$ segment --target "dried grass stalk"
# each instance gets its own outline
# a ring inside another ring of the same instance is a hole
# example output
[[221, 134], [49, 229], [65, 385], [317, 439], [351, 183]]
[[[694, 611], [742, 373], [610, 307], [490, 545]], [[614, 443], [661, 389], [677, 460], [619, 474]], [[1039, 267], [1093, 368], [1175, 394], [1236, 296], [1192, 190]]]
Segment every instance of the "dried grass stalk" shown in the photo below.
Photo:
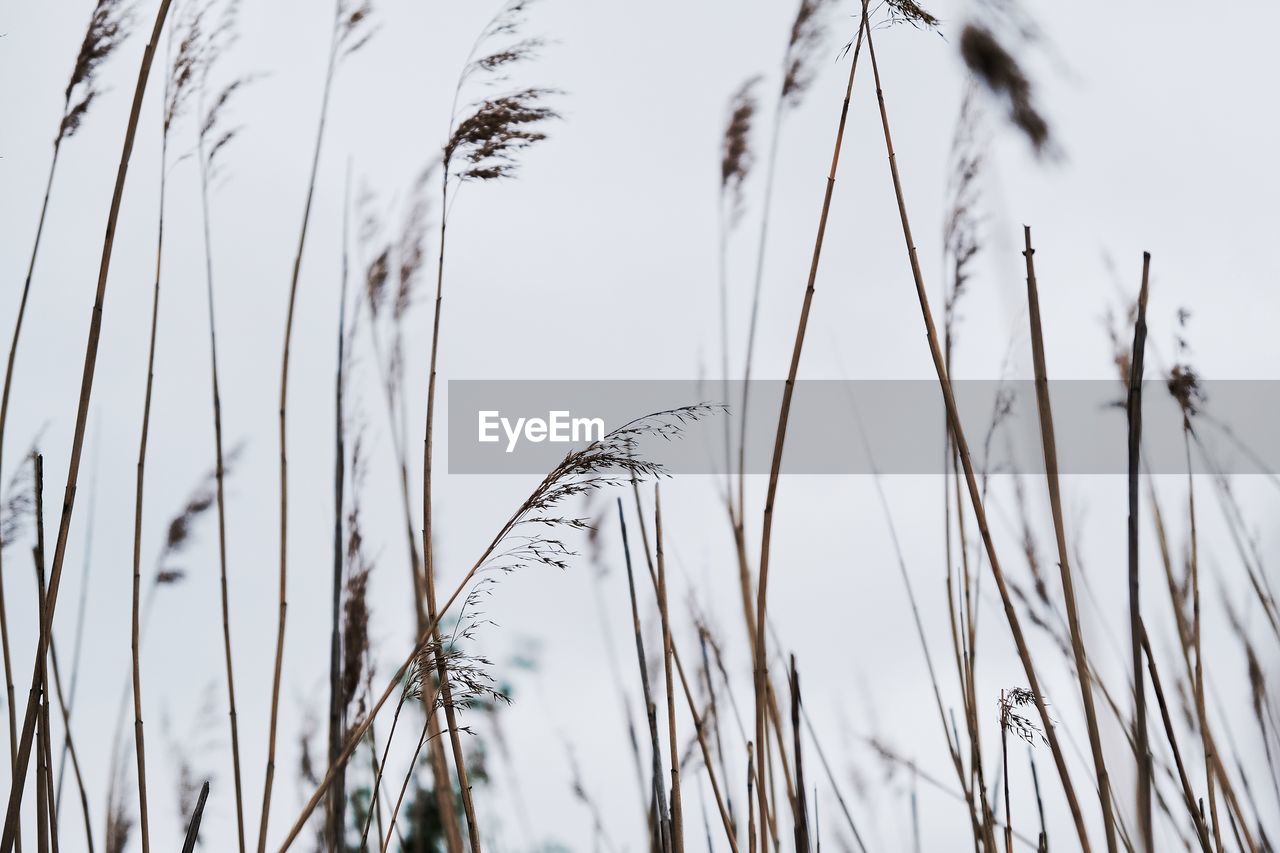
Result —
[[336, 0], [321, 105], [297, 247], [293, 261], [289, 290], [281, 364], [278, 421], [279, 430], [280, 522], [278, 622], [264, 786], [257, 847], [258, 853], [265, 853], [272, 791], [275, 772], [275, 757], [287, 607], [287, 519], [288, 515], [287, 414], [288, 383], [293, 325], [299, 279], [308, 232], [334, 77], [341, 60], [363, 47], [372, 35], [369, 18], [372, 10], [367, 0], [359, 6], [352, 6], [351, 0]]
[[1024, 228], [1028, 300], [1035, 384], [1047, 483], [1056, 541], [1061, 582], [1077, 677], [1080, 688], [1097, 782], [1097, 788], [1109, 853], [1116, 852], [1116, 835], [1109, 780], [1092, 692], [1089, 663], [1079, 617], [1067, 545], [1060, 489], [1055, 436], [1049, 393], [1041, 318], [1030, 226]]
[[1082, 849], [1087, 852], [1091, 849], [1080, 806], [1043, 698], [1033, 661], [990, 534], [982, 495], [970, 456], [938, 338], [911, 232], [893, 146], [872, 34], [868, 25], [868, 13], [864, 7], [863, 19], [875, 80], [882, 126], [893, 184], [909, 260], [935, 369], [943, 396], [950, 430], [963, 466], [971, 503], [992, 572], [1029, 686], [1039, 712], [1072, 815]]
[[[767, 587], [773, 515], [790, 408], [814, 294], [819, 264], [833, 192], [865, 22], [865, 17], [857, 37], [839, 120], [830, 168], [828, 173], [825, 192], [787, 378], [780, 407], [763, 517], [755, 618], [754, 659], [756, 717], [756, 765], [763, 774], [769, 767], [763, 755], [768, 747], [766, 732], [766, 707], [769, 702], [768, 673], [766, 649]], [[759, 802], [761, 851], [767, 850], [769, 817], [767, 785], [756, 785]]]
[[[52, 625], [69, 535], [97, 357], [106, 288], [120, 207], [143, 100], [156, 47], [172, 0], [160, 0], [151, 36], [143, 52], [108, 216], [94, 305], [86, 347], [85, 364], [78, 404], [63, 505], [49, 578], [47, 603], [42, 621], [46, 629]], [[41, 668], [47, 651], [46, 637], [50, 631], [45, 630], [39, 643], [33, 669], [32, 686], [17, 754], [3, 833], [0, 837], [0, 853], [10, 853], [14, 843], [36, 722]]]

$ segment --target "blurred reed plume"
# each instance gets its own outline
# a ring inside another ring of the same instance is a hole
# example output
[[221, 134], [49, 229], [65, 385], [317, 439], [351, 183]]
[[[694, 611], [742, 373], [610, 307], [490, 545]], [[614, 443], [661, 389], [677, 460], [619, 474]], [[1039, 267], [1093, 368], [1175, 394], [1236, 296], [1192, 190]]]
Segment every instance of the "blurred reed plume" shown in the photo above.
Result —
[[825, 28], [822, 14], [827, 7], [835, 5], [833, 0], [801, 0], [792, 24], [783, 63], [783, 75], [779, 98], [779, 107], [797, 107], [812, 84], [815, 74], [813, 62], [825, 39]]
[[753, 122], [759, 109], [754, 90], [760, 81], [760, 76], [754, 76], [745, 81], [730, 98], [727, 120], [723, 136], [721, 160], [721, 187], [722, 205], [727, 209], [730, 225], [736, 224], [743, 212], [744, 202], [744, 185], [755, 162], [755, 155], [750, 144]]
[[979, 24], [968, 24], [962, 32], [959, 45], [961, 56], [971, 72], [992, 93], [1006, 101], [1010, 121], [1019, 128], [1037, 153], [1047, 154], [1051, 152], [1051, 135], [1049, 125], [1034, 102], [1031, 83], [1014, 56], [1003, 46], [991, 30]]
[[128, 37], [133, 22], [131, 9], [126, 0], [97, 0], [65, 91], [64, 111], [55, 144], [74, 135], [82, 124], [99, 92], [98, 77], [101, 67]]

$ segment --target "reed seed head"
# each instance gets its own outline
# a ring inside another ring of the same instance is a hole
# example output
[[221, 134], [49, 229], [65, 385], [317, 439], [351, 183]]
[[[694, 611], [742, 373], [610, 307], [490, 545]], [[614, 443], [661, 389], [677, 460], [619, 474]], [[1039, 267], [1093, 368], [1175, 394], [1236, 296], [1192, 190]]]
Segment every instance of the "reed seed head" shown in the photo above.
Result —
[[739, 220], [744, 208], [744, 185], [754, 163], [755, 156], [750, 143], [753, 122], [758, 110], [758, 104], [754, 90], [760, 80], [759, 76], [753, 76], [744, 82], [729, 100], [728, 115], [722, 143], [721, 166], [721, 198], [728, 212], [731, 225]]
[[456, 160], [462, 166], [449, 174], [462, 180], [494, 180], [513, 176], [517, 169], [516, 154], [547, 137], [539, 128], [546, 122], [560, 117], [557, 111], [543, 104], [547, 97], [557, 93], [550, 89], [531, 87], [502, 96], [482, 101], [457, 125], [444, 149], [443, 161], [447, 170], [453, 168]]
[[1051, 140], [1049, 125], [1034, 104], [1030, 81], [1016, 60], [989, 29], [977, 24], [967, 24], [962, 33], [960, 43], [961, 56], [969, 70], [994, 94], [1007, 102], [1009, 118], [1023, 133], [1038, 154], [1048, 154]]
[[131, 10], [123, 0], [97, 0], [68, 84], [65, 91], [66, 107], [56, 140], [59, 142], [74, 135], [81, 125], [99, 91], [95, 81], [100, 68], [127, 38], [132, 22]]
[[784, 57], [784, 75], [781, 90], [781, 106], [793, 109], [801, 103], [814, 78], [813, 61], [821, 46], [823, 35], [823, 22], [821, 13], [832, 4], [831, 0], [801, 0], [796, 16], [793, 22], [787, 47]]

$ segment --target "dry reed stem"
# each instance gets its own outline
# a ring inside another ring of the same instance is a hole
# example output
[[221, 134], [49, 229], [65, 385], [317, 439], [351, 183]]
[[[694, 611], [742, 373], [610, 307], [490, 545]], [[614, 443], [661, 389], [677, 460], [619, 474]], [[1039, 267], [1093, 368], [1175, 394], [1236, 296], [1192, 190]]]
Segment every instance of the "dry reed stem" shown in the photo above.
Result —
[[1190, 783], [1181, 755], [1154, 658], [1144, 626], [1142, 626], [1141, 641], [1158, 706], [1168, 742], [1172, 753], [1188, 812], [1195, 826], [1203, 853], [1211, 853], [1212, 848], [1207, 828], [1197, 807], [1195, 795]]
[[747, 791], [748, 813], [748, 825], [749, 853], [757, 853], [757, 836], [755, 830], [755, 805], [756, 799], [752, 795], [752, 787], [755, 779], [753, 743], [748, 740], [746, 744], [747, 754]]
[[1097, 788], [1109, 853], [1116, 852], [1115, 826], [1111, 806], [1111, 793], [1092, 690], [1084, 638], [1080, 623], [1066, 539], [1053, 418], [1049, 395], [1043, 333], [1030, 227], [1026, 226], [1024, 230], [1028, 301], [1036, 395], [1045, 465], [1046, 481], [1054, 527], [1063, 594], [1076, 670], [1080, 688], [1097, 782]]
[[[1188, 510], [1190, 529], [1189, 565], [1193, 612], [1192, 633], [1192, 646], [1194, 654], [1194, 676], [1193, 687], [1196, 712], [1201, 721], [1202, 742], [1205, 760], [1206, 779], [1213, 836], [1218, 853], [1224, 853], [1215, 789], [1215, 763], [1216, 751], [1212, 739], [1208, 737], [1207, 714], [1205, 704], [1201, 636], [1201, 609], [1197, 531], [1194, 490], [1194, 481], [1190, 460], [1190, 447], [1186, 417], [1184, 413], [1184, 437], [1186, 441], [1187, 466]], [[1140, 374], [1135, 367], [1135, 374], [1140, 380]]]
[[[442, 173], [441, 215], [436, 290], [433, 314], [424, 442], [423, 509], [423, 559], [425, 584], [421, 594], [425, 597], [428, 621], [437, 624], [434, 640], [440, 641], [436, 603], [434, 570], [432, 482], [433, 458], [433, 436], [439, 341], [443, 295], [445, 246], [448, 199], [449, 168], [446, 160]], [[467, 822], [472, 853], [480, 853], [479, 832], [462, 750], [450, 699], [447, 665], [442, 656], [437, 656], [437, 678], [445, 695], [446, 718]], [[442, 810], [442, 820], [447, 826], [457, 818], [444, 818]], [[452, 815], [450, 795], [448, 814]], [[446, 768], [443, 775], [447, 783], [448, 776]], [[436, 796], [446, 796], [438, 790]]]
[[[381, 762], [378, 762], [376, 755], [376, 741], [371, 737], [371, 747], [374, 764], [374, 780], [371, 789], [370, 799], [371, 803], [378, 802], [378, 798], [389, 752], [403, 707], [407, 698], [407, 692], [402, 694], [396, 706], [388, 734], [388, 738], [384, 748]], [[365, 850], [375, 809], [370, 808], [366, 816], [362, 832], [359, 850]], [[429, 709], [424, 696], [424, 711]], [[378, 838], [382, 838], [382, 830], [380, 825]], [[331, 766], [335, 766], [335, 762], [331, 762]], [[394, 817], [392, 822], [394, 826]]]
[[797, 807], [798, 815], [795, 821], [795, 843], [797, 853], [809, 853], [810, 847], [806, 792], [804, 783], [800, 726], [801, 699], [799, 677], [794, 653], [790, 658], [791, 719], [794, 743], [793, 752], [795, 764], [795, 778], [798, 802]]
[[[1194, 648], [1194, 628], [1187, 623], [1183, 598], [1174, 575], [1170, 550], [1154, 487], [1149, 484], [1149, 493], [1163, 568], [1180, 641], [1181, 656], [1184, 666], [1186, 682], [1194, 687], [1196, 681], [1194, 664], [1191, 653]], [[1202, 739], [1207, 741], [1212, 755], [1211, 763], [1218, 782], [1222, 786], [1229, 808], [1238, 817], [1243, 815], [1233, 784], [1223, 764], [1207, 717], [1199, 715], [1199, 706], [1193, 702], [1192, 713], [1196, 713], [1196, 723], [1200, 730]], [[1259, 850], [1245, 823], [1244, 826], [1245, 840], [1250, 851]]]
[[944, 399], [948, 419], [963, 466], [971, 503], [1008, 622], [1055, 761], [1082, 848], [1087, 853], [1091, 849], [1079, 803], [1056, 735], [1041, 692], [1033, 661], [1002, 571], [987, 522], [985, 510], [955, 401], [954, 394], [944, 363], [909, 224], [901, 181], [898, 172], [872, 34], [868, 25], [868, 14], [864, 7], [863, 25], [872, 62], [882, 126], [894, 189], [913, 277], [935, 368]]
[[805, 708], [802, 704], [800, 710], [801, 718], [809, 734], [831, 789], [837, 800], [846, 823], [861, 853], [867, 853], [867, 848], [857, 827], [845, 798], [841, 792], [839, 784], [821, 743], [818, 738]]
[[[402, 511], [409, 552], [413, 604], [417, 630], [421, 631], [428, 622], [428, 613], [425, 606], [424, 568], [417, 541], [418, 534], [413, 527], [409, 491], [408, 466], [403, 435], [398, 423], [390, 379], [386, 374], [378, 339], [376, 322], [371, 318], [370, 327], [380, 371], [383, 371], [382, 382], [394, 453], [398, 463]], [[452, 853], [462, 850], [461, 835], [453, 805], [453, 793], [443, 744], [439, 736], [441, 732], [437, 711], [423, 707], [428, 717], [429, 730], [427, 741], [434, 784], [433, 790], [442, 824], [447, 850]]]
[[246, 849], [243, 796], [229, 606], [227, 537], [226, 533], [225, 474], [223, 432], [214, 295], [213, 255], [209, 198], [209, 154], [205, 146], [205, 133], [199, 133], [197, 140], [201, 201], [202, 223], [209, 336], [212, 410], [215, 456], [215, 480], [218, 533], [219, 577], [224, 666], [226, 677], [238, 848], [243, 853]]
[[771, 122], [770, 141], [766, 162], [760, 228], [758, 233], [751, 307], [743, 374], [744, 379], [740, 418], [738, 457], [739, 470], [737, 515], [739, 526], [743, 523], [745, 504], [745, 480], [743, 476], [745, 461], [746, 424], [749, 407], [749, 392], [763, 283], [763, 277], [781, 128], [787, 110], [798, 107], [811, 83], [813, 58], [822, 42], [821, 7], [829, 0], [800, 0], [788, 37], [788, 43], [783, 58], [783, 73]]
[[[638, 488], [633, 482], [633, 488], [641, 537], [642, 550], [645, 556], [650, 576], [656, 586], [656, 572], [641, 504]], [[789, 804], [794, 818], [797, 800], [791, 773], [789, 760], [783, 743], [779, 739], [776, 743]], [[776, 697], [771, 680], [767, 686], [769, 722], [775, 732], [781, 732], [781, 719]], [[743, 580], [743, 603], [748, 631], [748, 639], [754, 646], [754, 612], [750, 604], [750, 591], [747, 585], [749, 581]], [[746, 563], [745, 547], [741, 538], [735, 538], [735, 545], [740, 565], [745, 569]], [[770, 826], [777, 835], [776, 815], [772, 811], [769, 816]], [[734, 524], [735, 533], [741, 533], [741, 525]], [[677, 665], [679, 662], [678, 647], [675, 653]], [[748, 574], [742, 574], [743, 579], [747, 578]]]
[[[60, 133], [56, 139], [32, 250], [20, 300], [6, 366], [2, 397], [0, 397], [0, 468], [3, 463], [4, 438], [6, 430], [13, 372], [35, 264], [42, 236], [63, 135]], [[0, 548], [0, 647], [3, 651], [9, 732], [10, 766], [16, 769], [17, 745], [16, 711], [4, 592], [3, 554]], [[63, 115], [65, 120], [68, 103], [64, 100]]]
[[[429, 619], [437, 621], [434, 568], [432, 512], [433, 434], [443, 291], [449, 180], [493, 181], [512, 176], [517, 168], [515, 154], [546, 137], [535, 127], [540, 122], [557, 117], [555, 111], [538, 103], [550, 90], [529, 88], [503, 96], [487, 98], [462, 120], [458, 118], [458, 101], [465, 83], [475, 74], [499, 72], [529, 57], [541, 43], [536, 39], [526, 39], [476, 59], [477, 50], [493, 36], [514, 34], [519, 28], [526, 0], [507, 0], [492, 17], [473, 44], [456, 85], [449, 122], [449, 136], [443, 148], [442, 161], [440, 239], [431, 344], [424, 443], [423, 512], [423, 560], [425, 568], [425, 593]], [[460, 793], [468, 829], [471, 853], [481, 853], [480, 833], [457, 722], [445, 658], [437, 655], [438, 675]], [[456, 173], [451, 170], [455, 161], [462, 164]]]
[[[896, 525], [883, 487], [882, 476], [874, 460], [874, 456], [856, 402], [853, 407], [854, 419], [862, 446], [872, 465], [872, 478], [894, 551], [899, 575], [903, 582], [929, 677], [935, 705], [950, 757], [969, 808], [971, 822], [976, 844], [978, 838], [986, 838], [985, 830], [990, 827], [984, 815], [981, 819], [971, 784], [965, 772], [957, 736], [954, 740], [948, 722], [934, 663], [927, 641], [914, 588], [911, 582]], [[952, 596], [948, 594], [950, 622], [954, 646], [958, 654], [959, 643], [956, 631], [955, 609]], [[964, 672], [957, 657], [957, 669], [963, 682]], [[990, 848], [994, 848], [994, 837], [988, 840]]]
[[[37, 786], [37, 846], [41, 853], [58, 849], [56, 811], [52, 800], [50, 733], [50, 724], [48, 711], [49, 691], [47, 658], [41, 665], [41, 709], [38, 734], [36, 782]], [[47, 601], [44, 546], [43, 505], [43, 457], [36, 453], [31, 461], [34, 467], [34, 491], [36, 542], [33, 552], [37, 580], [38, 606], [41, 633], [50, 630], [44, 618]], [[42, 633], [41, 642], [50, 645], [50, 638]]]
[[[757, 592], [754, 658], [756, 717], [755, 738], [757, 757], [756, 765], [763, 770], [768, 767], [763, 753], [768, 747], [766, 732], [766, 704], [768, 700], [765, 628], [767, 616], [767, 587], [773, 515], [792, 397], [814, 294], [817, 275], [852, 92], [853, 84], [866, 21], [864, 0], [863, 5], [864, 17], [860, 26], [840, 115], [831, 163], [826, 182], [825, 192], [790, 363], [780, 408], [763, 516]], [[761, 784], [757, 786], [761, 819], [761, 853], [768, 847], [768, 786]]]
[[[48, 600], [42, 620], [42, 628], [51, 629], [70, 529], [98, 350], [106, 288], [120, 207], [143, 100], [156, 47], [172, 0], [160, 0], [151, 36], [143, 52], [108, 216], [94, 305], [86, 347], [85, 359], [62, 510], [48, 585]], [[49, 630], [43, 630], [33, 667], [32, 690], [28, 700], [8, 804], [3, 834], [0, 838], [0, 853], [9, 853], [13, 848], [36, 720], [37, 701], [41, 664], [46, 654]]]
[[[337, 334], [337, 359], [335, 375], [335, 410], [334, 427], [335, 447], [334, 480], [333, 564], [331, 607], [328, 743], [327, 761], [332, 764], [340, 751], [345, 725], [344, 719], [342, 652], [342, 597], [345, 549], [343, 539], [344, 489], [346, 472], [344, 385], [346, 366], [345, 362], [346, 312], [349, 266], [350, 162], [348, 163], [344, 193], [339, 311]], [[345, 773], [331, 789], [326, 811], [326, 837], [333, 850], [341, 849], [345, 803]]]
[[278, 420], [280, 491], [280, 520], [278, 621], [264, 786], [257, 847], [258, 853], [265, 853], [271, 798], [274, 776], [280, 688], [281, 684], [287, 605], [287, 522], [288, 518], [287, 459], [287, 398], [291, 343], [298, 285], [308, 231], [334, 76], [339, 57], [340, 29], [342, 22], [343, 0], [335, 0], [335, 12], [318, 122], [297, 248], [293, 261], [289, 290], [281, 364]]
[[159, 197], [155, 270], [151, 311], [146, 376], [136, 473], [132, 563], [131, 616], [131, 660], [132, 688], [140, 834], [143, 853], [150, 852], [149, 817], [146, 783], [144, 726], [143, 722], [140, 653], [141, 565], [145, 472], [149, 433], [161, 286], [161, 269], [163, 252], [168, 140], [172, 79], [171, 75], [166, 81], [160, 164]]
[[1008, 706], [1005, 691], [1002, 689], [1000, 698], [1001, 716], [1001, 760], [1003, 784], [1005, 819], [1004, 833], [1005, 853], [1012, 853], [1013, 821], [1011, 809], [1008, 768], [1007, 741], [1009, 728], [1006, 718]]
[[[86, 845], [89, 853], [93, 853], [94, 847], [87, 793], [74, 743], [70, 722], [70, 711], [67, 701], [64, 697], [55, 643], [51, 642], [49, 646], [55, 690], [58, 701], [64, 728], [63, 754], [70, 756], [73, 773], [77, 784], [84, 821]], [[54, 801], [55, 815], [59, 810], [60, 797], [55, 796]], [[59, 776], [59, 786], [62, 780]]]
[[661, 851], [671, 851], [670, 821], [665, 786], [662, 782], [661, 759], [661, 750], [656, 718], [656, 709], [652, 698], [637, 599], [625, 517], [620, 498], [617, 506], [622, 537], [630, 597], [633, 629], [641, 680], [643, 700], [645, 704], [650, 736], [652, 761], [652, 788], [651, 793], [654, 803], [654, 816], [658, 825], [653, 829]]
[[683, 815], [679, 769], [676, 712], [672, 659], [673, 647], [668, 601], [661, 513], [660, 490], [655, 485], [655, 537], [657, 564], [656, 589], [663, 634], [663, 660], [668, 718], [669, 747], [671, 762], [671, 824], [672, 850], [676, 853], [683, 853], [684, 847], [683, 830]]
[[210, 783], [206, 780], [202, 786], [185, 835], [182, 853], [193, 853], [197, 842], [204, 809], [210, 789]]
[[[34, 239], [9, 348], [2, 394], [0, 398], [0, 470], [3, 464], [4, 437], [6, 431], [12, 381], [18, 347], [28, 302], [34, 269], [43, 233], [57, 164], [64, 134], [60, 132], [54, 142], [53, 153]], [[3, 549], [0, 549], [0, 647], [3, 653], [9, 732], [10, 766], [16, 769], [17, 747], [16, 714], [7, 621], [3, 585]], [[65, 122], [70, 98], [69, 89], [63, 105], [63, 122]]]
[[404, 800], [409, 783], [414, 774], [414, 768], [425, 742], [429, 736], [429, 726], [425, 720], [421, 735], [410, 762], [410, 768], [405, 777], [389, 818], [389, 824], [380, 846], [380, 853], [386, 853], [389, 847], [397, 823], [397, 819]]
[[1133, 724], [1138, 765], [1137, 782], [1137, 798], [1139, 821], [1147, 851], [1152, 850], [1150, 754], [1148, 744], [1140, 631], [1141, 619], [1138, 527], [1139, 500], [1138, 479], [1142, 431], [1141, 416], [1141, 391], [1146, 335], [1146, 311], [1148, 296], [1150, 254], [1144, 252], [1142, 282], [1138, 301], [1128, 384], [1127, 413], [1129, 426], [1128, 439], [1128, 483], [1129, 505], [1128, 530], [1129, 609], [1131, 633], [1131, 672], [1134, 694], [1134, 719]]
[[706, 719], [698, 712], [695, 701], [678, 654], [673, 648], [673, 657], [690, 713], [694, 720], [696, 737], [700, 747], [713, 794], [732, 853], [738, 853], [739, 849], [737, 842], [733, 820], [730, 812], [726, 805], [713, 763], [713, 756], [705, 734]]
[[[10, 756], [9, 765], [12, 773], [16, 771], [17, 743], [16, 710], [14, 701], [15, 695], [12, 677], [12, 669], [3, 581], [2, 566], [0, 566], [0, 649], [2, 649], [5, 674], [6, 704], [9, 721], [9, 746]], [[21, 851], [21, 847], [19, 839], [17, 850]]]

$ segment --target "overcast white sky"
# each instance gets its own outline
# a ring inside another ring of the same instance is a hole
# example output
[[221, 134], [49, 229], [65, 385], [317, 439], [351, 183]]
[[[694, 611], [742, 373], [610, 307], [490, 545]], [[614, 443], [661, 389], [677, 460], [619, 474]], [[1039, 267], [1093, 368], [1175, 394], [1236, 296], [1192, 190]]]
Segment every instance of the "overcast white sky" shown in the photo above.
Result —
[[[1194, 363], [1212, 378], [1277, 378], [1279, 126], [1272, 106], [1280, 9], [1258, 1], [1223, 7], [1130, 1], [1024, 5], [1046, 36], [1026, 57], [1064, 158], [1043, 165], [988, 102], [991, 143], [983, 190], [987, 246], [963, 313], [956, 374], [994, 379], [1012, 346], [1014, 375], [1028, 376], [1020, 224], [1034, 225], [1050, 371], [1063, 378], [1109, 378], [1113, 371], [1101, 316], [1136, 292], [1143, 250], [1152, 251], [1151, 341], [1167, 360], [1178, 308], [1190, 308]], [[465, 189], [453, 209], [441, 375], [451, 378], [694, 378], [718, 373], [716, 208], [724, 103], [745, 77], [762, 72], [773, 91], [794, 3], [547, 0], [533, 9], [530, 31], [553, 42], [513, 83], [563, 88], [551, 140], [529, 153], [517, 181]], [[229, 537], [242, 750], [250, 816], [259, 801], [274, 643], [277, 515], [275, 412], [284, 309], [328, 42], [330, 3], [245, 3], [233, 65], [263, 74], [237, 109], [242, 128], [214, 201], [225, 431], [246, 448], [230, 486]], [[298, 302], [290, 402], [290, 607], [272, 840], [281, 837], [308, 792], [292, 782], [306, 715], [323, 716], [331, 558], [333, 374], [345, 164], [397, 213], [413, 178], [442, 146], [457, 70], [496, 3], [378, 0], [376, 39], [339, 72]], [[804, 673], [808, 703], [867, 838], [890, 850], [909, 843], [905, 778], [855, 791], [847, 768], [874, 784], [885, 771], [856, 735], [877, 733], [950, 784], [952, 779], [883, 519], [868, 478], [790, 477], [780, 488], [770, 613]], [[496, 849], [591, 848], [591, 816], [571, 792], [571, 756], [619, 848], [642, 849], [637, 791], [587, 560], [564, 573], [514, 575], [499, 586], [480, 645], [515, 691], [502, 720], [515, 771], [493, 762], [497, 783], [478, 798]], [[112, 718], [127, 664], [133, 488], [153, 269], [159, 143], [158, 76], [153, 82], [130, 172], [107, 299], [89, 443], [56, 629], [64, 660], [69, 659], [92, 479], [98, 488], [85, 649], [75, 728], [100, 833]], [[134, 37], [103, 72], [108, 91], [63, 153], [19, 358], [4, 466], [6, 478], [37, 433], [46, 459], [50, 508], [61, 493], [105, 216], [143, 38]], [[927, 378], [933, 373], [905, 257], [868, 76], [859, 71], [802, 372], [806, 378]], [[223, 724], [216, 546], [207, 524], [187, 559], [188, 580], [161, 595], [143, 659], [155, 843], [173, 848], [181, 830], [163, 721], [185, 734], [210, 696], [219, 742], [199, 760], [215, 777], [202, 837], [212, 851], [232, 848], [234, 816]], [[155, 557], [168, 520], [212, 462], [198, 182], [189, 160], [172, 167], [149, 469], [144, 567]], [[89, 0], [3, 4], [0, 27], [0, 328], [11, 329], [67, 77], [91, 7]], [[944, 37], [900, 27], [876, 38], [895, 139], [926, 278], [939, 305], [947, 156], [965, 79], [955, 46], [971, 3], [936, 3]], [[784, 377], [847, 68], [835, 55], [853, 29], [854, 3], [838, 3], [813, 89], [783, 130], [756, 375]], [[372, 603], [382, 674], [389, 673], [411, 637], [411, 616], [388, 434], [366, 340], [359, 342], [354, 383], [374, 455], [366, 486], [366, 531], [379, 558]], [[708, 480], [690, 477], [663, 487], [673, 571], [728, 637], [741, 636], [729, 534]], [[1113, 678], [1123, 679], [1124, 489], [1117, 478], [1069, 479], [1067, 507], [1097, 599], [1086, 615]], [[455, 477], [437, 482], [441, 584], [451, 586], [533, 484], [529, 477]], [[937, 655], [947, 653], [939, 482], [903, 477], [886, 484]], [[628, 691], [636, 684], [616, 528], [602, 530], [609, 570], [600, 592]], [[5, 557], [5, 584], [20, 683], [34, 640], [33, 585], [18, 547]], [[1023, 683], [998, 607], [986, 602], [983, 682], [994, 730], [998, 689]], [[963, 808], [922, 787], [924, 850], [969, 849]], [[409, 319], [410, 426], [419, 430], [431, 320], [425, 297]], [[1275, 554], [1276, 492], [1260, 482], [1239, 483], [1266, 556]], [[745, 236], [731, 247], [735, 352], [746, 326], [753, 247]], [[1068, 673], [1063, 669], [1045, 686], [1066, 729], [1080, 720]], [[1239, 696], [1240, 660], [1223, 643], [1222, 694]], [[837, 806], [824, 779], [817, 781], [823, 828], [835, 843]], [[1243, 580], [1227, 550], [1207, 558], [1231, 590]], [[77, 849], [79, 816], [65, 800], [63, 850]], [[749, 662], [735, 642], [740, 701], [749, 709]], [[744, 236], [755, 232], [761, 182], [751, 180]], [[1013, 807], [1029, 827], [1034, 809], [1024, 777]], [[1007, 549], [1015, 547], [1008, 503], [994, 513]], [[1065, 845], [1062, 802], [1047, 803]], [[536, 658], [534, 674], [513, 666], [516, 655]], [[1226, 639], [1225, 627], [1209, 627], [1211, 648]], [[139, 0], [138, 16], [149, 24], [153, 0]], [[1070, 747], [1081, 780], [1089, 763]]]

